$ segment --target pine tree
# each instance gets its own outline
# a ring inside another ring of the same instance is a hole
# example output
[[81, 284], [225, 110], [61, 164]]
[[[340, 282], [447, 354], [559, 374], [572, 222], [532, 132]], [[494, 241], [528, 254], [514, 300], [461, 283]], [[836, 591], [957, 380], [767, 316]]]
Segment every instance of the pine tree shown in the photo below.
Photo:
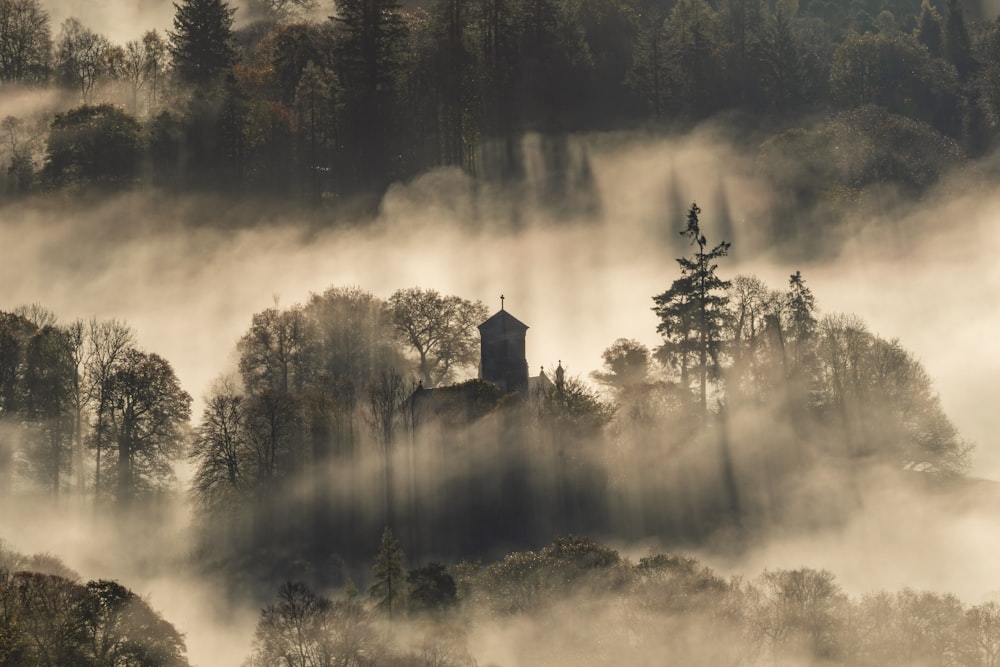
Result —
[[811, 291], [806, 285], [800, 271], [796, 271], [789, 279], [789, 290], [786, 297], [788, 309], [789, 331], [793, 353], [792, 363], [796, 370], [800, 369], [805, 360], [807, 350], [815, 335], [817, 325], [817, 321], [814, 314], [816, 309], [815, 299]]
[[174, 31], [169, 33], [169, 50], [177, 76], [184, 82], [197, 86], [207, 86], [217, 81], [224, 72], [236, 63], [236, 55], [232, 27], [235, 9], [223, 0], [182, 0], [181, 4], [175, 4]]
[[656, 18], [647, 21], [645, 14], [639, 28], [632, 66], [627, 74], [627, 82], [630, 87], [646, 99], [655, 120], [659, 121], [665, 112], [670, 91], [667, 71], [670, 61], [663, 21]]
[[653, 310], [661, 319], [656, 330], [664, 336], [664, 342], [658, 350], [659, 357], [679, 369], [682, 386], [689, 387], [691, 370], [697, 373], [702, 413], [707, 411], [707, 388], [710, 377], [717, 377], [720, 369], [719, 355], [722, 335], [725, 326], [727, 297], [724, 293], [730, 283], [716, 276], [717, 259], [727, 255], [730, 244], [724, 241], [706, 252], [707, 241], [700, 229], [699, 217], [700, 208], [693, 203], [688, 214], [686, 227], [680, 234], [699, 247], [694, 256], [676, 259], [681, 269], [681, 277], [674, 281], [670, 289], [653, 298], [656, 305]]
[[341, 136], [345, 163], [350, 166], [356, 186], [386, 186], [394, 177], [394, 170], [398, 168], [397, 119], [395, 114], [397, 101], [397, 79], [403, 66], [408, 29], [398, 0], [343, 0], [337, 3], [337, 16], [333, 18], [338, 33], [334, 54], [337, 74], [343, 87], [344, 101], [344, 130]]
[[369, 589], [369, 594], [377, 610], [387, 613], [389, 619], [392, 620], [393, 614], [402, 605], [407, 583], [404, 562], [405, 557], [398, 541], [394, 536], [390, 528], [386, 526], [382, 535], [379, 550], [376, 555], [372, 570], [373, 579]]
[[926, 46], [931, 55], [937, 57], [941, 57], [943, 50], [943, 46], [942, 23], [941, 18], [935, 7], [927, 0], [923, 0], [917, 30], [917, 37], [919, 42]]
[[971, 41], [964, 15], [964, 10], [961, 0], [948, 0], [943, 44], [945, 57], [956, 69], [961, 81], [966, 81], [975, 68], [975, 62], [972, 55]]

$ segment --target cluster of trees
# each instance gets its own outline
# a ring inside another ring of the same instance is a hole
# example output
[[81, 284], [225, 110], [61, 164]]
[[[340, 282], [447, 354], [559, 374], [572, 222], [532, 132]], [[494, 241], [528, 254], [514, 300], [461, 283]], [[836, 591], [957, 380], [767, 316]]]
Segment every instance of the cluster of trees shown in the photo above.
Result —
[[23, 478], [32, 480], [55, 496], [68, 491], [111, 499], [122, 505], [164, 491], [173, 486], [172, 462], [183, 454], [187, 437], [191, 398], [182, 388], [169, 363], [158, 355], [137, 348], [134, 332], [121, 321], [78, 321], [59, 326], [54, 314], [35, 304], [0, 314], [0, 493], [9, 494]]
[[[196, 469], [193, 490], [223, 561], [253, 550], [237, 544], [282, 545], [277, 561], [289, 550], [312, 554], [321, 570], [334, 552], [354, 563], [359, 555], [348, 535], [374, 536], [385, 521], [407, 526], [400, 536], [409, 551], [486, 555], [499, 543], [538, 544], [559, 531], [611, 532], [636, 538], [653, 534], [696, 540], [726, 526], [792, 519], [788, 510], [804, 500], [785, 483], [814, 473], [860, 475], [876, 470], [955, 476], [967, 468], [970, 448], [950, 422], [923, 366], [897, 342], [873, 335], [858, 317], [821, 314], [801, 273], [792, 274], [786, 291], [774, 291], [752, 275], [723, 280], [717, 272], [729, 244], [709, 245], [693, 205], [683, 232], [695, 251], [679, 260], [680, 277], [653, 301], [664, 343], [654, 350], [622, 338], [604, 352], [605, 369], [593, 375], [607, 390], [604, 398], [577, 378], [562, 378], [534, 395], [504, 397], [478, 379], [438, 390], [425, 402], [422, 383], [448, 382], [473, 369], [476, 321], [484, 316], [483, 305], [418, 289], [400, 290], [384, 302], [365, 292], [334, 288], [302, 305], [259, 312], [238, 346], [240, 375], [221, 382], [209, 396], [190, 454]], [[830, 498], [827, 520], [838, 521], [843, 498]]]
[[97, 580], [80, 583], [78, 575], [56, 558], [45, 554], [26, 557], [0, 543], [0, 664], [22, 667], [40, 667], [54, 665], [77, 665], [83, 667], [110, 667], [120, 665], [140, 667], [188, 667], [184, 637], [149, 606], [147, 602], [116, 581]]
[[[55, 496], [69, 491], [129, 503], [171, 487], [174, 463], [186, 454], [193, 470], [189, 491], [199, 510], [205, 552], [213, 562], [263, 575], [284, 562], [337, 571], [332, 555], [357, 563], [359, 540], [397, 521], [408, 528], [400, 537], [410, 553], [491, 554], [497, 544], [541, 545], [559, 531], [698, 539], [727, 526], [780, 520], [803, 499], [782, 480], [804, 479], [813, 471], [849, 476], [877, 469], [955, 475], [967, 468], [969, 449], [943, 411], [924, 368], [900, 343], [875, 336], [856, 316], [822, 316], [801, 273], [793, 274], [785, 291], [773, 291], [751, 275], [725, 280], [717, 273], [729, 244], [709, 244], [693, 205], [683, 231], [694, 252], [679, 260], [680, 276], [653, 301], [664, 343], [654, 350], [622, 338], [604, 352], [605, 369], [593, 375], [607, 390], [603, 396], [578, 379], [561, 374], [530, 396], [506, 396], [480, 379], [424, 391], [474, 374], [483, 304], [418, 288], [403, 289], [384, 300], [357, 288], [332, 288], [301, 305], [258, 312], [236, 347], [237, 372], [220, 378], [206, 395], [201, 419], [190, 429], [190, 400], [165, 359], [137, 349], [133, 332], [122, 323], [91, 321], [59, 325], [52, 314], [37, 306], [0, 314], [0, 466], [4, 492], [33, 483]], [[836, 498], [826, 519], [837, 519]]]
[[[856, 598], [846, 595], [829, 571], [805, 569], [765, 571], [755, 579], [723, 578], [692, 557], [657, 552], [632, 562], [606, 546], [582, 537], [561, 537], [538, 551], [515, 552], [487, 564], [459, 563], [448, 567], [435, 563], [405, 573], [400, 549], [387, 529], [373, 569], [371, 595], [367, 601], [349, 586], [342, 600], [332, 601], [301, 583], [284, 583], [275, 602], [261, 612], [248, 665], [296, 664], [306, 667], [341, 664], [371, 664], [458, 667], [475, 664], [467, 638], [474, 633], [513, 632], [504, 644], [510, 657], [521, 663], [610, 665], [643, 663], [656, 659], [695, 665], [742, 664], [904, 665], [908, 664], [995, 666], [1000, 646], [1000, 605], [993, 601], [967, 606], [952, 595], [906, 589], [896, 592], [875, 591]], [[386, 563], [404, 585], [394, 608], [385, 604]]]
[[[262, 610], [254, 635], [252, 654], [245, 664], [251, 667], [291, 664], [307, 667], [330, 665], [383, 664], [447, 667], [471, 667], [476, 664], [465, 646], [465, 632], [457, 626], [443, 623], [445, 617], [454, 612], [458, 601], [456, 582], [444, 564], [433, 563], [407, 571], [405, 567], [405, 555], [390, 529], [386, 526], [372, 568], [367, 600], [360, 596], [353, 583], [349, 583], [342, 600], [335, 601], [314, 592], [306, 583], [286, 581], [279, 589], [276, 601]], [[391, 634], [383, 631], [382, 621], [392, 622], [417, 617], [430, 621], [417, 629], [420, 637], [416, 647], [400, 653]]]
[[[992, 147], [1000, 129], [1000, 22], [967, 22], [961, 0], [913, 2], [758, 2], [754, 0], [682, 0], [659, 4], [636, 0], [429, 1], [404, 7], [394, 0], [344, 0], [324, 22], [304, 18], [302, 1], [258, 2], [250, 9], [260, 20], [234, 30], [235, 9], [223, 0], [182, 0], [166, 36], [152, 30], [120, 47], [71, 18], [55, 36], [39, 0], [0, 1], [0, 81], [35, 86], [56, 84], [75, 92], [83, 106], [44, 120], [41, 129], [14, 117], [5, 120], [9, 189], [29, 189], [37, 182], [127, 185], [141, 180], [173, 187], [222, 186], [312, 200], [374, 190], [438, 165], [456, 165], [475, 175], [516, 180], [524, 171], [520, 140], [529, 131], [543, 134], [548, 172], [565, 172], [570, 162], [566, 133], [628, 127], [648, 121], [691, 122], [733, 109], [759, 116], [777, 114], [786, 127], [803, 113], [868, 111], [882, 129], [870, 140], [892, 152], [914, 134], [957, 155], [980, 155]], [[844, 121], [834, 119], [827, 128], [808, 128], [774, 137], [780, 146], [809, 136], [817, 144]], [[875, 175], [852, 173], [847, 181], [869, 178], [912, 185], [913, 173], [877, 169]], [[109, 150], [82, 152], [61, 138], [70, 132], [89, 136], [84, 143]], [[857, 139], [871, 123], [852, 129]]]
[[477, 324], [486, 317], [484, 304], [416, 288], [396, 291], [387, 302], [357, 288], [331, 288], [324, 293], [313, 295], [308, 303], [283, 310], [275, 307], [253, 315], [250, 329], [239, 341], [239, 376], [221, 380], [208, 397], [204, 414], [195, 434], [192, 456], [198, 467], [194, 490], [199, 500], [208, 507], [238, 506], [249, 497], [269, 494], [310, 469], [325, 474], [324, 464], [336, 459], [350, 459], [356, 456], [367, 432], [380, 447], [389, 448], [401, 428], [415, 426], [411, 396], [421, 381], [432, 387], [474, 367], [478, 354]]
[[970, 450], [946, 415], [921, 363], [895, 340], [885, 340], [871, 333], [858, 316], [830, 315], [820, 318], [814, 296], [800, 272], [791, 275], [786, 291], [772, 291], [757, 277], [742, 275], [726, 281], [718, 275], [718, 261], [727, 255], [729, 244], [724, 241], [710, 248], [700, 226], [698, 205], [693, 204], [689, 212], [685, 229], [680, 232], [695, 248], [693, 255], [679, 258], [680, 275], [666, 291], [652, 298], [663, 342], [654, 352], [637, 342], [622, 338], [604, 352], [605, 370], [593, 376], [612, 390], [624, 418], [638, 423], [677, 410], [700, 413], [702, 421], [713, 421], [744, 410], [775, 409], [804, 443], [814, 447], [836, 441], [836, 455], [887, 463], [895, 467], [952, 474], [964, 471]]
[[[470, 528], [465, 534], [455, 533], [457, 551], [481, 547], [491, 536], [517, 529], [517, 516], [528, 513], [527, 498], [517, 502], [517, 512], [499, 511], [493, 497], [502, 491], [484, 478], [513, 477], [528, 463], [514, 455], [522, 445], [506, 446], [505, 442], [539, 443], [541, 438], [563, 446], [578, 437], [593, 437], [612, 416], [608, 406], [578, 379], [561, 382], [527, 402], [507, 397], [487, 383], [475, 379], [447, 387], [439, 386], [474, 374], [478, 356], [478, 324], [486, 318], [484, 304], [417, 288], [400, 289], [385, 301], [357, 288], [332, 288], [288, 309], [270, 308], [253, 316], [251, 326], [237, 345], [239, 374], [220, 379], [206, 398], [205, 410], [193, 433], [190, 457], [195, 469], [191, 492], [209, 527], [205, 534], [230, 557], [249, 550], [236, 546], [246, 539], [261, 547], [304, 550], [326, 560], [331, 552], [350, 558], [359, 554], [351, 534], [375, 534], [387, 519], [411, 520], [414, 532], [406, 536], [408, 545], [443, 534], [457, 520]], [[479, 422], [503, 404], [511, 407], [509, 424], [496, 429]], [[446, 408], [435, 413], [420, 397], [424, 392], [434, 386]], [[446, 494], [476, 495], [463, 505], [447, 507]], [[475, 519], [477, 512], [493, 513], [498, 521], [484, 524]], [[506, 460], [487, 470], [486, 461], [495, 455]], [[460, 453], [449, 451], [461, 441], [467, 443]]]

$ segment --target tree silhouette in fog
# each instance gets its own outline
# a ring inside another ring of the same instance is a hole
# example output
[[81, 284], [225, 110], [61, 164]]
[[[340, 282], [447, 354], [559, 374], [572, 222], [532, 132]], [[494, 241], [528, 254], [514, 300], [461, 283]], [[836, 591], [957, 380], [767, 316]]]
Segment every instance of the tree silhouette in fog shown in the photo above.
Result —
[[174, 30], [168, 32], [168, 46], [174, 71], [181, 82], [201, 87], [217, 82], [226, 70], [236, 63], [236, 52], [233, 40], [232, 25], [236, 9], [223, 0], [183, 0], [174, 6], [176, 10], [173, 22]]
[[115, 478], [115, 498], [119, 503], [127, 504], [141, 495], [162, 489], [172, 475], [171, 462], [181, 456], [187, 435], [185, 428], [190, 416], [191, 397], [182, 389], [169, 363], [158, 355], [131, 349], [126, 351], [119, 366], [115, 368], [108, 379], [109, 406], [108, 419], [116, 456], [113, 471]]
[[698, 249], [693, 256], [677, 258], [681, 273], [668, 290], [654, 297], [654, 311], [660, 320], [657, 330], [665, 339], [656, 354], [670, 367], [678, 372], [682, 387], [690, 387], [692, 371], [698, 384], [701, 409], [704, 413], [708, 408], [708, 380], [718, 378], [721, 366], [720, 351], [727, 312], [725, 308], [727, 301], [725, 290], [729, 283], [716, 275], [717, 259], [727, 255], [730, 244], [724, 241], [707, 251], [707, 240], [701, 230], [699, 218], [700, 208], [693, 203], [688, 213], [686, 228], [679, 233]]
[[379, 548], [376, 554], [372, 568], [372, 579], [369, 589], [369, 595], [376, 610], [387, 615], [390, 620], [402, 610], [405, 603], [406, 589], [406, 572], [404, 564], [405, 557], [398, 541], [394, 536], [388, 525], [383, 532]]
[[46, 148], [46, 159], [43, 175], [47, 182], [57, 185], [90, 185], [119, 187], [129, 184], [136, 178], [138, 165], [143, 149], [140, 124], [136, 119], [109, 103], [96, 106], [83, 106], [56, 115], [52, 122]]
[[39, 667], [51, 665], [85, 665], [90, 666], [131, 665], [137, 667], [188, 667], [184, 638], [174, 627], [151, 608], [147, 601], [116, 581], [94, 580], [81, 585], [77, 576], [56, 558], [42, 554], [26, 557], [0, 544], [0, 664], [21, 667]]
[[49, 19], [49, 14], [38, 0], [0, 0], [0, 80], [12, 83], [35, 83], [45, 81], [50, 73], [52, 48]]
[[415, 287], [396, 291], [387, 302], [394, 324], [404, 342], [418, 354], [418, 372], [426, 388], [433, 387], [451, 380], [457, 371], [476, 366], [479, 358], [479, 339], [476, 327], [486, 320], [488, 313], [484, 304], [478, 301], [472, 302], [453, 295], [443, 296], [435, 290], [423, 290]]

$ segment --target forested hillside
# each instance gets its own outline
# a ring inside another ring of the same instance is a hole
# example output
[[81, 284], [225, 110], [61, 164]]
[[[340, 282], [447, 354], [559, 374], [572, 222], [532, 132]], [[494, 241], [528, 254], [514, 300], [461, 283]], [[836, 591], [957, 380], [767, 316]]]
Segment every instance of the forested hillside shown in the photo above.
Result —
[[52, 26], [42, 0], [4, 0], [0, 7], [0, 82], [14, 96], [3, 124], [4, 189], [8, 197], [53, 188], [130, 188], [144, 186], [274, 197], [287, 203], [335, 206], [357, 201], [374, 202], [387, 185], [441, 166], [456, 166], [486, 183], [517, 183], [541, 168], [551, 201], [560, 206], [577, 206], [591, 179], [587, 153], [568, 138], [613, 130], [679, 131], [711, 118], [734, 130], [760, 157], [761, 169], [788, 201], [776, 219], [817, 208], [826, 217], [853, 203], [871, 186], [890, 184], [908, 195], [921, 194], [943, 171], [991, 151], [998, 135], [999, 26], [980, 8], [949, 2], [757, 2], [749, 0], [654, 2], [630, 0], [437, 1], [402, 5], [391, 0], [347, 0], [328, 7], [304, 2], [252, 3], [240, 9], [219, 0], [188, 0], [178, 3], [172, 29], [147, 31], [120, 45], [87, 27], [85, 16]]
[[[822, 315], [800, 271], [776, 291], [754, 276], [722, 277], [729, 243], [708, 244], [694, 204], [682, 233], [693, 243], [669, 289], [651, 298], [663, 344], [653, 350], [632, 339], [617, 339], [603, 352], [604, 368], [591, 376], [601, 389], [557, 369], [531, 393], [506, 392], [474, 377], [479, 359], [477, 326], [487, 311], [484, 304], [424, 288], [401, 289], [385, 300], [358, 288], [333, 287], [304, 303], [258, 311], [233, 351], [234, 370], [216, 379], [190, 429], [190, 395], [180, 385], [168, 360], [136, 347], [136, 333], [122, 321], [58, 322], [54, 314], [37, 305], [4, 314], [0, 341], [4, 490], [122, 509], [162, 505], [181, 490], [194, 502], [200, 564], [241, 584], [266, 585], [277, 576], [295, 576], [333, 585], [351, 574], [385, 525], [394, 527], [407, 551], [422, 558], [497, 557], [509, 549], [545, 545], [555, 534], [578, 533], [625, 540], [656, 539], [674, 544], [699, 544], [721, 535], [737, 551], [773, 530], [838, 525], [864, 504], [866, 494], [830, 493], [830, 483], [863, 489], [874, 484], [934, 484], [962, 477], [972, 448], [953, 427], [922, 364], [897, 341], [878, 337], [855, 315]], [[189, 481], [179, 489], [174, 468], [186, 459]], [[433, 404], [418, 399], [432, 386], [440, 387]], [[822, 512], [799, 511], [821, 501]]]

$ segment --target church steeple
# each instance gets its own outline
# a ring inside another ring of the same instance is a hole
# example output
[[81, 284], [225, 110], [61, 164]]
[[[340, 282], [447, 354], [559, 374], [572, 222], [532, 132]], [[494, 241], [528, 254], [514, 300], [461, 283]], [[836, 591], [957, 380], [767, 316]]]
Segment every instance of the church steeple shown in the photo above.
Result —
[[528, 326], [518, 320], [503, 308], [505, 297], [501, 294], [501, 310], [480, 325], [481, 347], [480, 378], [498, 385], [503, 390], [509, 392], [517, 391], [527, 395], [528, 389], [528, 367], [525, 352], [525, 339]]

